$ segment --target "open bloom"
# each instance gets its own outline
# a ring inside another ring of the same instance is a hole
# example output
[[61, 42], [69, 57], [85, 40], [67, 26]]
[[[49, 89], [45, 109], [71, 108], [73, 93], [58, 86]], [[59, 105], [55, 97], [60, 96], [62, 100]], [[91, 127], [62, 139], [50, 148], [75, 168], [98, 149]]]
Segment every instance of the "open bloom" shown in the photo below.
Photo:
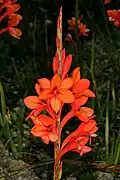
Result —
[[91, 139], [92, 137], [96, 137], [97, 135], [95, 133], [98, 129], [99, 128], [95, 125], [97, 124], [95, 120], [90, 120], [86, 123], [82, 122], [77, 129], [73, 132], [63, 141], [61, 149], [62, 147], [62, 149], [72, 140], [83, 136], [85, 137], [89, 137], [90, 142], [91, 144]]
[[88, 138], [83, 136], [84, 137], [80, 137], [73, 139], [70, 141], [68, 143], [63, 149], [62, 147], [55, 161], [55, 163], [56, 163], [62, 158], [64, 154], [70, 151], [73, 151], [79, 153], [80, 155], [81, 156], [86, 153], [91, 151], [93, 149], [85, 145], [87, 144], [89, 140]]
[[81, 80], [80, 69], [78, 66], [77, 69], [76, 67], [72, 73], [73, 82], [72, 91], [72, 92], [74, 96], [75, 100], [72, 104], [72, 108], [74, 109], [78, 109], [78, 108], [86, 103], [88, 99], [88, 97], [90, 97], [94, 98], [95, 96], [95, 94], [89, 89], [90, 83], [91, 82], [87, 79], [83, 78]]
[[79, 109], [75, 109], [77, 110], [72, 109], [66, 114], [62, 120], [61, 125], [61, 132], [62, 130], [62, 129], [68, 121], [72, 118], [76, 116], [80, 121], [87, 122], [91, 119], [93, 119], [95, 117], [94, 112], [91, 108], [85, 107], [80, 107]]
[[113, 21], [115, 26], [118, 27], [120, 27], [120, 10], [107, 10], [107, 13], [109, 17], [109, 21]]
[[29, 119], [32, 115], [37, 116], [43, 111], [46, 110], [54, 119], [56, 116], [56, 115], [49, 104], [50, 103], [46, 103], [40, 100], [39, 97], [40, 96], [29, 96], [24, 99], [24, 103], [29, 109], [33, 109], [32, 110], [31, 112], [26, 119]]
[[3, 15], [0, 16], [0, 21], [2, 21], [7, 15], [9, 17], [10, 16], [14, 13], [18, 11], [19, 11], [20, 7], [20, 5], [15, 3], [17, 2], [16, 1], [8, 0], [3, 0], [2, 5], [0, 7], [0, 11], [1, 11], [5, 8], [6, 8], [5, 13], [4, 11]]
[[56, 141], [58, 138], [58, 131], [56, 127], [56, 120], [51, 117], [48, 116], [43, 114], [38, 115], [40, 116], [34, 117], [36, 116], [31, 116], [31, 118], [34, 124], [35, 124], [31, 131], [31, 133], [35, 136], [39, 137], [47, 144], [50, 142], [48, 141], [56, 142]]
[[[79, 36], [83, 35], [86, 36], [88, 35], [89, 30], [85, 24], [81, 22], [82, 16], [77, 20], [78, 32]], [[68, 20], [68, 26], [69, 24], [68, 31], [75, 31], [76, 29], [76, 18], [74, 17], [72, 17], [71, 20]]]
[[72, 93], [69, 89], [72, 87], [73, 83], [73, 82], [72, 78], [65, 78], [63, 81], [58, 74], [55, 74], [53, 78], [52, 77], [51, 81], [46, 78], [42, 78], [38, 80], [39, 84], [37, 84], [37, 90], [39, 86], [40, 92], [39, 98], [42, 100], [49, 100], [49, 102], [53, 110], [54, 110], [57, 114], [59, 110], [63, 103], [72, 103], [74, 101], [74, 97]]
[[8, 19], [8, 26], [0, 30], [0, 34], [4, 33], [5, 32], [9, 32], [11, 36], [12, 36], [19, 39], [22, 34], [21, 30], [17, 28], [14, 27], [17, 26], [22, 18], [23, 17], [17, 14], [14, 14], [20, 9], [20, 5], [19, 4], [15, 4], [16, 2], [16, 0], [4, 0], [1, 2], [2, 4], [0, 7], [0, 11], [2, 11], [5, 7], [5, 12], [1, 15], [0, 16], [0, 23], [7, 15]]

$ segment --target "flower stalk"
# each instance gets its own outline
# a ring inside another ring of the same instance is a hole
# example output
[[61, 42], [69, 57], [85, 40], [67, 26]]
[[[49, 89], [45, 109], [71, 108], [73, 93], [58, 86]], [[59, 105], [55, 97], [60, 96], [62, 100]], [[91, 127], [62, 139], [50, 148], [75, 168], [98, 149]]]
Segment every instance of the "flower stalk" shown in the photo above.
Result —
[[[62, 7], [61, 7], [59, 16], [57, 24], [57, 31], [56, 44], [57, 48], [58, 60], [58, 74], [61, 78], [62, 76], [62, 65], [63, 67], [62, 62]], [[60, 151], [61, 141], [60, 128], [61, 116], [62, 106], [57, 116], [56, 126], [58, 130], [58, 139], [54, 144], [54, 159], [55, 161]], [[56, 180], [60, 180], [61, 179], [62, 171], [61, 165], [61, 161], [59, 160], [57, 164], [55, 165], [54, 170], [54, 178], [52, 179]]]

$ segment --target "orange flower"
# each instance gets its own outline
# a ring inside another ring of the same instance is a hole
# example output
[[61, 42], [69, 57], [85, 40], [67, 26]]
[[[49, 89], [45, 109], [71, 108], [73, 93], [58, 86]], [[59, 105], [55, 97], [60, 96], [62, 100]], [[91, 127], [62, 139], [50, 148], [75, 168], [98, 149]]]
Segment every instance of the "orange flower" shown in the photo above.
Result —
[[72, 78], [66, 78], [63, 80], [61, 80], [60, 76], [57, 74], [55, 74], [53, 78], [52, 78], [50, 82], [47, 78], [42, 78], [38, 80], [39, 84], [37, 84], [37, 90], [39, 86], [40, 92], [40, 96], [38, 97], [42, 100], [49, 100], [49, 102], [53, 110], [54, 110], [57, 114], [60, 109], [61, 105], [64, 103], [72, 103], [74, 101], [74, 97], [72, 93], [69, 89], [72, 87], [73, 83], [73, 82]]
[[5, 7], [6, 9], [7, 10], [3, 13], [4, 14], [0, 16], [0, 21], [2, 21], [6, 16], [10, 16], [14, 13], [18, 11], [19, 11], [20, 7], [20, 5], [19, 4], [15, 4], [16, 2], [17, 1], [7, 0], [5, 1], [3, 1], [3, 3], [0, 7], [0, 11], [2, 11]]
[[[68, 26], [69, 24], [68, 30], [71, 31], [75, 31], [76, 22], [76, 18], [74, 17], [72, 17], [71, 20], [68, 20]], [[77, 24], [80, 25], [80, 19], [78, 19]]]
[[48, 141], [56, 142], [56, 141], [58, 138], [58, 131], [56, 127], [56, 120], [46, 115], [42, 114], [36, 117], [34, 116], [31, 116], [31, 118], [34, 124], [35, 124], [31, 131], [31, 132], [34, 136], [41, 137], [42, 140], [47, 144], [50, 142]]
[[91, 139], [92, 137], [96, 137], [97, 135], [94, 133], [99, 129], [96, 127], [96, 123], [97, 124], [95, 120], [90, 120], [86, 123], [82, 122], [77, 129], [68, 136], [63, 142], [61, 148], [62, 150], [70, 141], [80, 137], [89, 137], [90, 141], [91, 144]]
[[6, 9], [7, 10], [3, 13], [4, 14], [0, 16], [0, 23], [7, 15], [8, 17], [8, 27], [5, 28], [0, 30], [0, 34], [1, 34], [7, 31], [11, 34], [10, 35], [14, 37], [19, 39], [22, 34], [21, 30], [17, 28], [13, 28], [16, 26], [17, 26], [22, 18], [23, 17], [17, 14], [14, 13], [16, 12], [20, 9], [20, 5], [19, 4], [15, 4], [16, 2], [16, 0], [5, 0], [1, 2], [3, 4], [0, 7], [0, 11], [2, 11], [5, 7]]
[[88, 34], [89, 30], [85, 24], [81, 23], [78, 25], [79, 32], [79, 36], [84, 35], [84, 36], [88, 36]]
[[54, 119], [56, 116], [54, 112], [48, 102], [47, 104], [40, 100], [38, 96], [29, 96], [24, 99], [24, 104], [30, 109], [32, 109], [32, 111], [28, 116], [26, 119], [32, 118], [31, 117], [32, 115], [37, 116], [44, 110], [46, 110]]
[[[81, 15], [80, 19], [77, 20], [77, 24], [79, 32], [79, 36], [83, 35], [87, 36], [89, 31], [89, 30], [86, 25], [81, 22], [82, 17]], [[69, 24], [68, 31], [75, 31], [76, 29], [76, 18], [74, 17], [73, 16], [71, 20], [68, 20], [68, 26]]]
[[68, 143], [63, 149], [62, 147], [55, 161], [56, 164], [64, 155], [66, 153], [70, 151], [73, 151], [79, 153], [80, 155], [81, 156], [86, 153], [91, 151], [93, 149], [85, 145], [88, 143], [89, 139], [86, 137], [79, 137], [75, 139], [73, 139], [70, 141]]
[[72, 91], [72, 92], [74, 96], [75, 100], [72, 105], [73, 110], [74, 109], [78, 109], [78, 108], [86, 103], [88, 99], [88, 97], [93, 97], [94, 99], [95, 95], [92, 91], [88, 89], [90, 85], [90, 81], [87, 79], [80, 79], [80, 69], [78, 66], [77, 69], [76, 67], [72, 73], [73, 82]]
[[76, 109], [77, 110], [71, 109], [72, 110], [68, 112], [64, 117], [61, 122], [61, 127], [60, 128], [62, 132], [62, 129], [68, 121], [72, 118], [76, 116], [78, 119], [84, 122], [88, 122], [89, 120], [94, 118], [95, 117], [94, 112], [91, 108], [85, 107], [80, 107], [78, 110]]
[[115, 26], [118, 27], [120, 27], [120, 10], [107, 10], [107, 13], [109, 17], [109, 21], [113, 21]]

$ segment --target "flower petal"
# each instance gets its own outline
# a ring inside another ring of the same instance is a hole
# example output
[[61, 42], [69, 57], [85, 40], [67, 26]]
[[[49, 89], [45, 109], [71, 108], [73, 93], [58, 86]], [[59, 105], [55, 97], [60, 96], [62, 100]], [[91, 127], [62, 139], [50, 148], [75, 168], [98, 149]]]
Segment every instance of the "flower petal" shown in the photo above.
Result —
[[87, 79], [81, 79], [78, 83], [73, 86], [73, 92], [78, 93], [82, 93], [89, 88], [90, 84], [90, 81]]
[[64, 64], [66, 55], [65, 47], [62, 51], [62, 64]]
[[63, 65], [62, 78], [64, 79], [70, 69], [72, 61], [72, 55], [70, 53], [66, 58], [64, 64]]
[[55, 56], [53, 59], [53, 63], [52, 61], [53, 65], [53, 71], [55, 75], [58, 71], [58, 68], [59, 66], [57, 57]]
[[51, 80], [51, 87], [52, 89], [57, 88], [59, 88], [61, 85], [61, 79], [59, 75], [57, 74], [55, 74], [53, 78]]
[[20, 39], [20, 37], [22, 34], [21, 30], [17, 28], [9, 27], [8, 29], [11, 36], [16, 37], [14, 38]]
[[35, 85], [35, 89], [38, 95], [40, 95], [40, 86], [37, 82]]
[[83, 94], [88, 97], [91, 97], [95, 98], [95, 94], [90, 90], [89, 89], [85, 90]]
[[41, 103], [40, 99], [36, 96], [29, 96], [24, 99], [24, 104], [30, 109], [37, 109], [40, 105], [40, 101]]
[[75, 110], [78, 110], [80, 107], [81, 106], [85, 104], [87, 102], [88, 98], [89, 97], [83, 96], [80, 97], [76, 99], [75, 100], [72, 104], [72, 108]]
[[51, 106], [53, 110], [54, 110], [57, 114], [60, 109], [61, 105], [61, 104], [60, 100], [57, 98], [53, 97], [50, 101]]
[[76, 116], [81, 120], [85, 122], [88, 122], [90, 117], [94, 114], [94, 112], [91, 108], [85, 107], [81, 107], [80, 110], [76, 111]]
[[49, 144], [49, 140], [50, 141], [48, 136], [42, 136], [41, 138], [45, 144]]
[[59, 93], [55, 96], [63, 103], [72, 103], [74, 101], [74, 97], [71, 91], [66, 89], [60, 89]]
[[53, 142], [56, 142], [58, 139], [58, 135], [57, 134], [53, 134], [52, 131], [49, 135], [49, 139]]
[[72, 73], [72, 77], [74, 81], [74, 85], [75, 84], [80, 80], [80, 67], [77, 67], [77, 69], [76, 67]]
[[41, 126], [37, 125], [36, 125], [31, 129], [31, 133], [35, 136], [39, 137], [44, 136], [48, 136], [49, 132], [48, 132], [46, 127], [44, 126], [39, 125]]
[[53, 94], [51, 93], [51, 89], [45, 89], [41, 91], [40, 94], [39, 98], [42, 100], [47, 100], [53, 97]]
[[44, 114], [40, 114], [39, 117], [39, 119], [43, 125], [47, 127], [48, 126], [53, 125], [55, 122], [56, 121], [52, 118]]
[[49, 89], [50, 87], [50, 81], [46, 78], [40, 78], [42, 79], [38, 79], [39, 85], [40, 83], [40, 88], [43, 89], [47, 89], [45, 88]]
[[60, 85], [60, 89], [70, 89], [72, 87], [73, 83], [73, 79], [71, 78], [65, 78], [62, 82], [61, 87]]

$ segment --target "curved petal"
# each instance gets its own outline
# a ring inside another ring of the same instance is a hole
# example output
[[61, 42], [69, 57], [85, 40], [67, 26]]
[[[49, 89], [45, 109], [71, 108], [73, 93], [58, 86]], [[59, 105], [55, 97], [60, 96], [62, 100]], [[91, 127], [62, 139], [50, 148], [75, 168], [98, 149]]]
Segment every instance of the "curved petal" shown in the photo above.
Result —
[[31, 133], [35, 136], [39, 137], [44, 136], [48, 136], [49, 132], [48, 132], [46, 127], [44, 126], [40, 126], [36, 125], [31, 129]]
[[90, 117], [94, 114], [94, 110], [88, 107], [81, 107], [80, 110], [80, 112], [86, 114], [86, 116]]
[[72, 55], [70, 53], [66, 58], [64, 64], [63, 65], [62, 78], [64, 79], [70, 69], [72, 61]]
[[40, 121], [44, 126], [48, 127], [46, 126], [50, 126], [54, 124], [55, 122], [56, 121], [52, 118], [44, 114], [40, 114], [38, 118], [39, 118]]
[[8, 22], [9, 26], [14, 27], [18, 25], [20, 21], [21, 19], [22, 21], [22, 16], [21, 16], [17, 14], [12, 14], [10, 17], [9, 21]]
[[53, 64], [53, 71], [55, 75], [58, 71], [58, 66], [59, 66], [57, 57], [55, 56], [53, 59], [52, 66]]
[[80, 120], [86, 122], [90, 121], [89, 120], [88, 116], [85, 115], [87, 114], [81, 113], [79, 110], [78, 112], [77, 110], [76, 115], [79, 119]]
[[40, 83], [40, 88], [43, 89], [47, 89], [45, 88], [49, 89], [50, 87], [50, 80], [49, 80], [46, 78], [40, 78], [42, 79], [38, 79], [39, 85]]
[[95, 94], [90, 90], [89, 89], [85, 90], [83, 94], [88, 97], [90, 97], [95, 98]]
[[71, 110], [71, 111], [68, 112], [64, 117], [61, 122], [60, 128], [61, 132], [62, 130], [65, 125], [71, 118], [75, 116], [75, 112]]
[[83, 134], [87, 134], [91, 132], [92, 132], [92, 131], [96, 125], [97, 124], [95, 120], [91, 120], [86, 123], [82, 122], [78, 128], [80, 132], [81, 136]]
[[92, 148], [91, 148], [87, 146], [83, 146], [83, 147], [79, 149], [81, 150], [76, 149], [72, 151], [79, 153], [80, 155], [81, 156], [86, 153], [92, 151]]
[[72, 73], [72, 77], [74, 81], [74, 85], [75, 84], [80, 80], [80, 67], [78, 67], [74, 69]]
[[35, 85], [35, 89], [38, 95], [40, 95], [40, 86], [37, 82]]
[[88, 100], [88, 97], [84, 96], [82, 96], [76, 99], [75, 100], [72, 104], [72, 108], [75, 110], [78, 110], [80, 107], [81, 106], [85, 104]]
[[64, 64], [66, 55], [65, 47], [62, 51], [62, 64]]
[[41, 101], [40, 100], [37, 96], [29, 96], [24, 99], [24, 104], [30, 109], [37, 109], [39, 106]]
[[50, 141], [48, 136], [42, 136], [41, 138], [45, 144], [49, 144], [49, 140]]
[[39, 98], [42, 100], [47, 100], [53, 97], [54, 96], [52, 92], [51, 93], [51, 89], [45, 89], [41, 91]]
[[57, 113], [59, 112], [61, 105], [61, 103], [59, 99], [55, 97], [53, 97], [50, 101], [51, 106], [53, 110]]
[[88, 122], [91, 117], [94, 113], [94, 112], [91, 108], [85, 107], [81, 107], [80, 110], [76, 111], [76, 116], [81, 120], [85, 122]]
[[42, 127], [42, 122], [40, 121], [39, 116], [36, 117], [32, 115], [29, 117], [31, 118], [33, 123], [36, 125], [41, 125]]
[[53, 142], [56, 142], [58, 139], [58, 135], [57, 134], [53, 134], [52, 131], [49, 135], [49, 139]]
[[16, 37], [14, 38], [20, 39], [20, 37], [22, 34], [21, 30], [17, 28], [9, 27], [8, 29], [11, 36]]
[[12, 6], [11, 4], [11, 8], [10, 6], [12, 13], [16, 12], [20, 9], [20, 5], [18, 4], [13, 4]]
[[89, 88], [90, 84], [90, 81], [87, 79], [82, 79], [80, 80], [79, 81], [79, 82], [73, 86], [73, 92], [78, 93], [82, 93]]
[[72, 151], [76, 149], [77, 147], [77, 143], [76, 142], [72, 142], [69, 146], [68, 144], [64, 149], [61, 149], [55, 160], [55, 165], [64, 155], [64, 154], [70, 151]]
[[51, 80], [51, 87], [52, 89], [57, 88], [58, 89], [61, 85], [61, 79], [59, 75], [57, 74], [55, 74], [53, 78]]
[[73, 79], [71, 78], [65, 78], [62, 82], [61, 87], [60, 85], [60, 89], [70, 89], [72, 87], [73, 83]]
[[74, 101], [74, 97], [71, 91], [66, 89], [60, 89], [59, 93], [55, 96], [63, 103], [72, 103]]

